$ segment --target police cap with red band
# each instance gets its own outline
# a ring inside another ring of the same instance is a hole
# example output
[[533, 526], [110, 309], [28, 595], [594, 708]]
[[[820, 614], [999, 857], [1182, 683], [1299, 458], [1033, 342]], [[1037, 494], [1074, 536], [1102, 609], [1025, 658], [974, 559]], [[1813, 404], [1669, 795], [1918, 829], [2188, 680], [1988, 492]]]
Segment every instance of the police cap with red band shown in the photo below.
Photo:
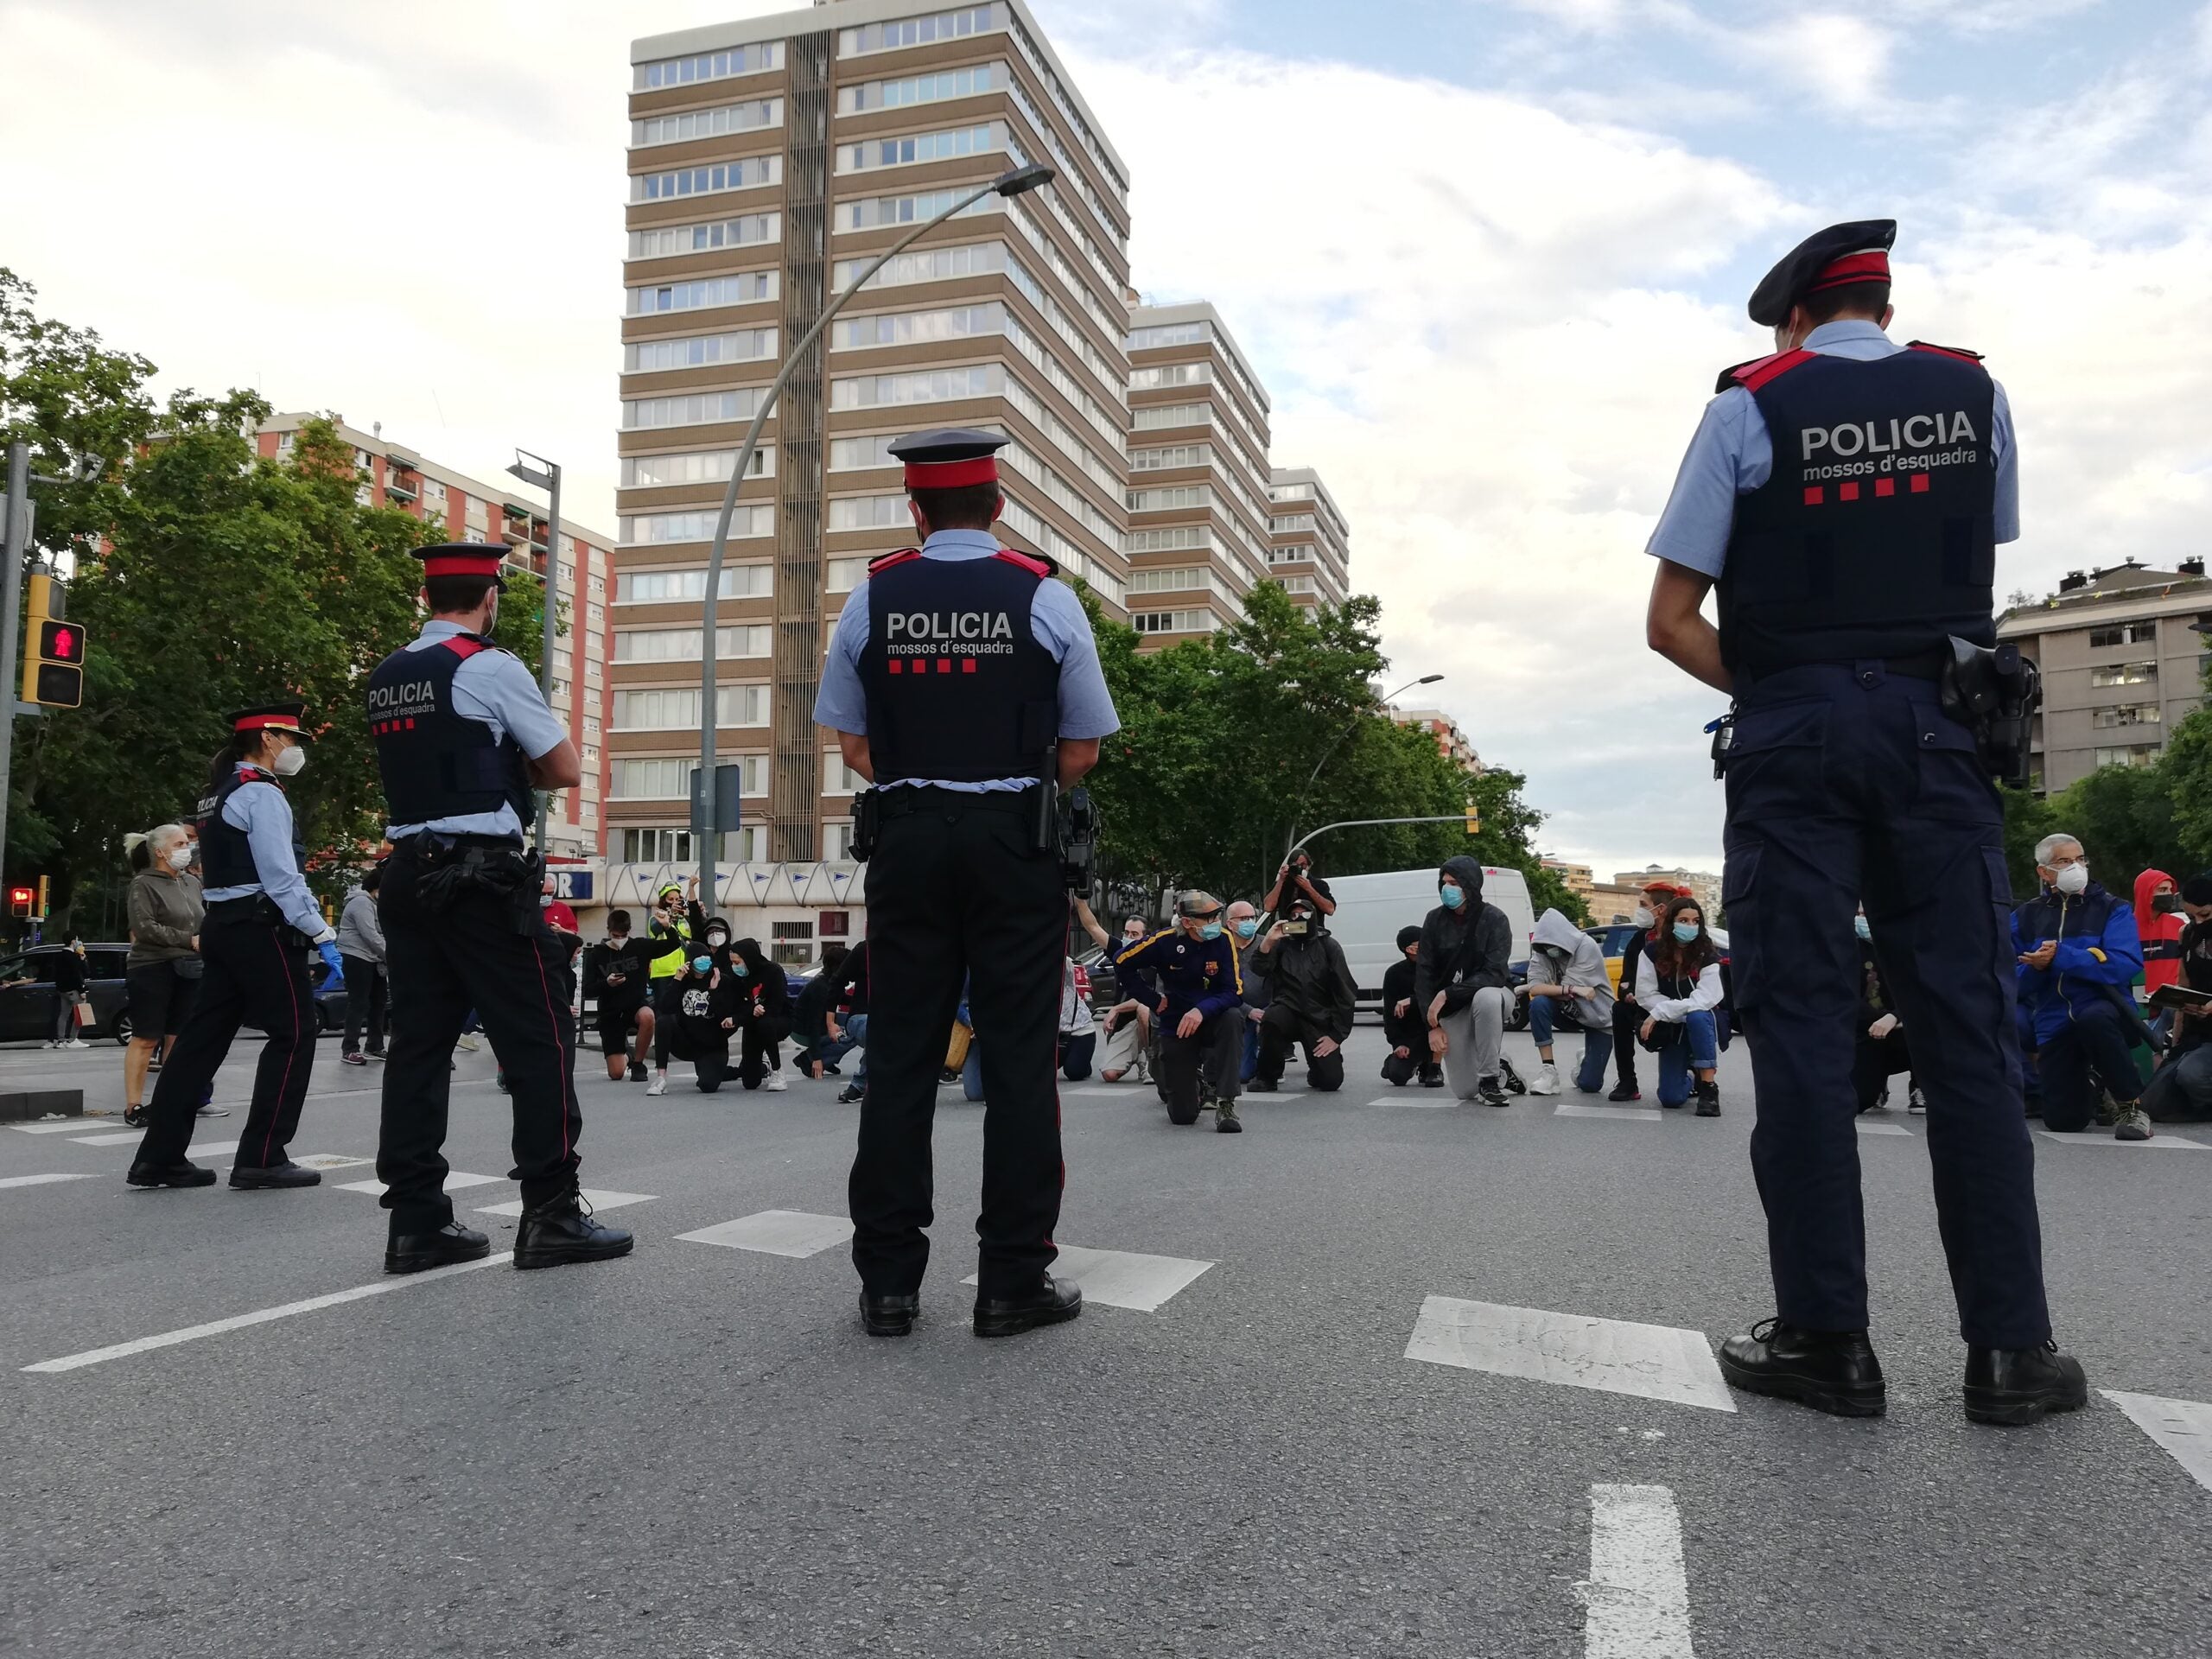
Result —
[[303, 727], [305, 704], [302, 702], [288, 702], [238, 710], [227, 717], [232, 730], [238, 734], [271, 730], [283, 732], [302, 741], [313, 741], [315, 734]]
[[1000, 479], [995, 454], [1010, 442], [1005, 435], [980, 429], [949, 429], [921, 433], [902, 438], [887, 446], [888, 453], [904, 462], [906, 487], [910, 490], [947, 489], [996, 482]]
[[1751, 321], [1763, 327], [1774, 327], [1786, 321], [1793, 307], [1821, 289], [1858, 283], [1891, 281], [1889, 257], [1897, 227], [1893, 219], [1836, 224], [1808, 238], [1771, 269], [1751, 295], [1748, 308]]
[[505, 548], [477, 542], [424, 546], [415, 549], [412, 556], [423, 561], [425, 578], [452, 575], [485, 576], [493, 577], [502, 591], [505, 590], [503, 575]]

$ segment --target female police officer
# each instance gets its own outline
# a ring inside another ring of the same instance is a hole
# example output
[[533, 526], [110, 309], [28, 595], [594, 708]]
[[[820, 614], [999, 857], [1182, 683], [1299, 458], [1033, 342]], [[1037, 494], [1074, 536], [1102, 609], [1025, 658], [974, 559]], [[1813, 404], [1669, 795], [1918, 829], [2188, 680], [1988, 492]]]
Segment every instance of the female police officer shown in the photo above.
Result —
[[289, 702], [243, 710], [232, 716], [232, 735], [212, 762], [209, 792], [199, 804], [206, 911], [199, 942], [205, 967], [199, 994], [148, 1108], [148, 1128], [126, 1178], [136, 1187], [195, 1186], [213, 1184], [216, 1172], [186, 1159], [195, 1114], [241, 1025], [251, 1021], [267, 1033], [229, 1184], [241, 1189], [318, 1185], [321, 1174], [291, 1161], [285, 1154], [298, 1122], [313, 1065], [316, 1023], [306, 965], [311, 946], [334, 972], [340, 966], [334, 938], [302, 879], [294, 815], [282, 781], [299, 772], [307, 759], [302, 703]]

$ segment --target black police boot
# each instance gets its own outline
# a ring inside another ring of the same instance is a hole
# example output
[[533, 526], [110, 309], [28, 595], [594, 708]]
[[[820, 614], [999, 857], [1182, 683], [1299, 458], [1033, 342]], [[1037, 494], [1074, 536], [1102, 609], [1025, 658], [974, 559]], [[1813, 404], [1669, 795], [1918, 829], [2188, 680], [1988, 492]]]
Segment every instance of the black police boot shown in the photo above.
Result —
[[264, 1166], [234, 1166], [230, 1173], [229, 1185], [235, 1189], [291, 1188], [311, 1186], [321, 1184], [321, 1173], [287, 1160], [279, 1164]]
[[1699, 1083], [1696, 1086], [1696, 1104], [1694, 1115], [1700, 1117], [1716, 1117], [1721, 1115], [1717, 1080]]
[[1723, 1345], [1718, 1363], [1730, 1384], [1749, 1392], [1796, 1401], [1835, 1415], [1872, 1417], [1885, 1412], [1885, 1387], [1878, 1360], [1865, 1332], [1823, 1332], [1803, 1331], [1775, 1317], [1758, 1323], [1749, 1333], [1731, 1338]]
[[488, 1236], [451, 1220], [433, 1232], [392, 1235], [389, 1237], [383, 1271], [395, 1274], [411, 1274], [486, 1257], [489, 1254]]
[[529, 1269], [608, 1259], [629, 1254], [635, 1241], [627, 1230], [608, 1227], [597, 1222], [579, 1194], [572, 1192], [523, 1211], [513, 1257], [516, 1268]]
[[865, 1331], [872, 1336], [897, 1337], [910, 1333], [918, 1316], [919, 1300], [918, 1294], [879, 1294], [862, 1289], [858, 1301]]
[[214, 1170], [181, 1159], [171, 1164], [134, 1162], [126, 1174], [127, 1184], [143, 1188], [175, 1187], [178, 1188], [202, 1186], [214, 1184], [218, 1176]]
[[2080, 1362], [2057, 1351], [2054, 1341], [2021, 1351], [1969, 1346], [1963, 1393], [1966, 1414], [1972, 1421], [2007, 1426], [2030, 1424], [2050, 1411], [2078, 1410], [2087, 1403], [2087, 1382]]
[[1041, 1325], [1072, 1319], [1080, 1314], [1083, 1299], [1079, 1287], [1071, 1281], [1057, 1281], [1047, 1273], [1036, 1290], [1014, 1298], [988, 1299], [979, 1296], [974, 1308], [973, 1330], [977, 1337], [994, 1338], [1017, 1334]]

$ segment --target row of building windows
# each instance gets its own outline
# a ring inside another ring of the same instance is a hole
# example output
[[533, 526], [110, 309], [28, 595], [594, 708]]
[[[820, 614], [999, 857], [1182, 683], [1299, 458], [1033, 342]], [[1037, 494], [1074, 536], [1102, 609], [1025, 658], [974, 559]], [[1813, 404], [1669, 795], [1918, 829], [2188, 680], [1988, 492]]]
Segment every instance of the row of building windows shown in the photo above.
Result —
[[764, 389], [755, 387], [627, 400], [623, 403], [624, 429], [637, 430], [750, 420], [758, 410]]
[[784, 119], [784, 99], [773, 97], [715, 107], [649, 117], [632, 121], [632, 147], [652, 146], [781, 126]]
[[[733, 448], [692, 452], [680, 452], [623, 457], [619, 486], [624, 488], [661, 487], [727, 481], [734, 471], [739, 450]], [[775, 475], [774, 445], [760, 445], [751, 453], [745, 476], [754, 478]]]
[[[702, 566], [679, 569], [621, 572], [618, 574], [616, 604], [702, 601], [706, 590], [706, 570]], [[720, 599], [769, 597], [772, 591], [773, 567], [766, 563], [724, 565], [718, 587]]]
[[1207, 467], [1211, 465], [1213, 455], [1211, 446], [1205, 442], [1131, 450], [1129, 459], [1132, 471], [1162, 470]]
[[1200, 609], [1131, 613], [1131, 626], [1138, 633], [1211, 632], [1218, 627], [1219, 620], [1211, 611]]
[[2123, 705], [2095, 710], [2093, 724], [2096, 728], [2112, 728], [2139, 725], [2163, 723], [2162, 706], [2157, 703]]
[[772, 327], [706, 335], [639, 340], [625, 345], [625, 372], [645, 372], [768, 359], [777, 357], [779, 331]]
[[1004, 29], [1007, 8], [1001, 3], [961, 8], [925, 16], [847, 29], [840, 30], [838, 56], [849, 57], [955, 39]]
[[838, 114], [851, 115], [884, 109], [906, 107], [1001, 91], [1008, 85], [1009, 67], [1004, 60], [897, 79], [871, 81], [840, 87], [838, 96]]
[[[695, 842], [690, 830], [670, 827], [624, 826], [611, 843], [620, 861], [635, 864], [690, 864], [696, 861]], [[765, 861], [768, 841], [765, 826], [753, 825], [720, 834], [719, 861], [725, 865]], [[825, 825], [825, 849], [830, 829], [844, 831], [838, 843], [843, 850], [835, 855], [825, 851], [825, 857], [842, 862], [849, 854], [849, 824]]]
[[1007, 148], [1007, 130], [1003, 121], [905, 136], [870, 139], [838, 147], [837, 170], [841, 173], [857, 172], [992, 153]]
[[[620, 519], [620, 543], [625, 546], [711, 541], [719, 509], [623, 515]], [[772, 536], [774, 532], [774, 509], [766, 504], [740, 504], [734, 512], [728, 537], [733, 540]]]
[[1163, 569], [1142, 569], [1132, 570], [1126, 589], [1131, 595], [1190, 591], [1210, 591], [1234, 598], [1234, 592], [1210, 566]]
[[[703, 633], [698, 626], [688, 628], [625, 629], [615, 632], [613, 661], [618, 664], [700, 661]], [[763, 624], [719, 626], [716, 631], [716, 650], [719, 661], [770, 657], [772, 628]]]
[[2139, 644], [2154, 645], [2158, 635], [2155, 619], [2089, 630], [2088, 644], [2093, 648], [2103, 648]]
[[2107, 687], [2156, 683], [2158, 676], [2158, 664], [2153, 660], [2111, 664], [2093, 668], [2090, 674], [2090, 684], [2094, 687]]
[[[618, 799], [689, 799], [690, 793], [690, 775], [699, 766], [696, 756], [669, 758], [617, 758], [611, 767], [611, 798]], [[741, 768], [741, 793], [747, 797], [765, 797], [768, 791], [769, 757], [763, 753], [721, 757], [721, 764], [734, 764]]]
[[779, 181], [781, 158], [771, 156], [686, 168], [632, 176], [632, 202], [642, 203], [756, 188]]
[[[629, 237], [629, 257], [633, 259], [664, 257], [762, 245], [775, 241], [780, 237], [780, 213], [747, 214], [712, 222], [632, 231]], [[748, 273], [770, 278], [766, 297], [775, 296], [774, 272]], [[644, 289], [632, 293], [651, 292]]]
[[1211, 507], [1215, 498], [1211, 487], [1202, 483], [1130, 490], [1127, 492], [1127, 505], [1131, 512], [1145, 512], [1196, 507]]
[[[612, 731], [698, 730], [702, 695], [698, 686], [685, 688], [618, 689], [612, 696]], [[755, 728], [769, 724], [770, 690], [766, 684], [717, 685], [717, 728]]]
[[782, 68], [785, 60], [785, 42], [779, 41], [746, 45], [714, 52], [639, 64], [633, 68], [633, 90], [645, 91], [760, 73]]
[[[963, 185], [912, 195], [866, 198], [840, 201], [836, 205], [834, 229], [841, 234], [885, 226], [917, 224], [931, 220], [978, 188], [973, 184]], [[1003, 197], [987, 194], [969, 204], [954, 217], [962, 219], [1004, 212], [1007, 205]]]

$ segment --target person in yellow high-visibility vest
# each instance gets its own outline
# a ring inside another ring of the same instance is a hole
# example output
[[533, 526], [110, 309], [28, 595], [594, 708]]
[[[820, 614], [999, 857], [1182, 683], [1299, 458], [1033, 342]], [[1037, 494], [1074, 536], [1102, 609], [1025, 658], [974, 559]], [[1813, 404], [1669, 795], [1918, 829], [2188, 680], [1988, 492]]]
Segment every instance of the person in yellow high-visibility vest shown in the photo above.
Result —
[[680, 988], [677, 976], [685, 964], [690, 944], [704, 932], [705, 918], [696, 899], [696, 877], [686, 890], [671, 882], [659, 889], [648, 919], [645, 942], [654, 1012], [653, 1057], [654, 1074], [646, 1091], [650, 1096], [665, 1094], [670, 1036], [680, 1012]]

